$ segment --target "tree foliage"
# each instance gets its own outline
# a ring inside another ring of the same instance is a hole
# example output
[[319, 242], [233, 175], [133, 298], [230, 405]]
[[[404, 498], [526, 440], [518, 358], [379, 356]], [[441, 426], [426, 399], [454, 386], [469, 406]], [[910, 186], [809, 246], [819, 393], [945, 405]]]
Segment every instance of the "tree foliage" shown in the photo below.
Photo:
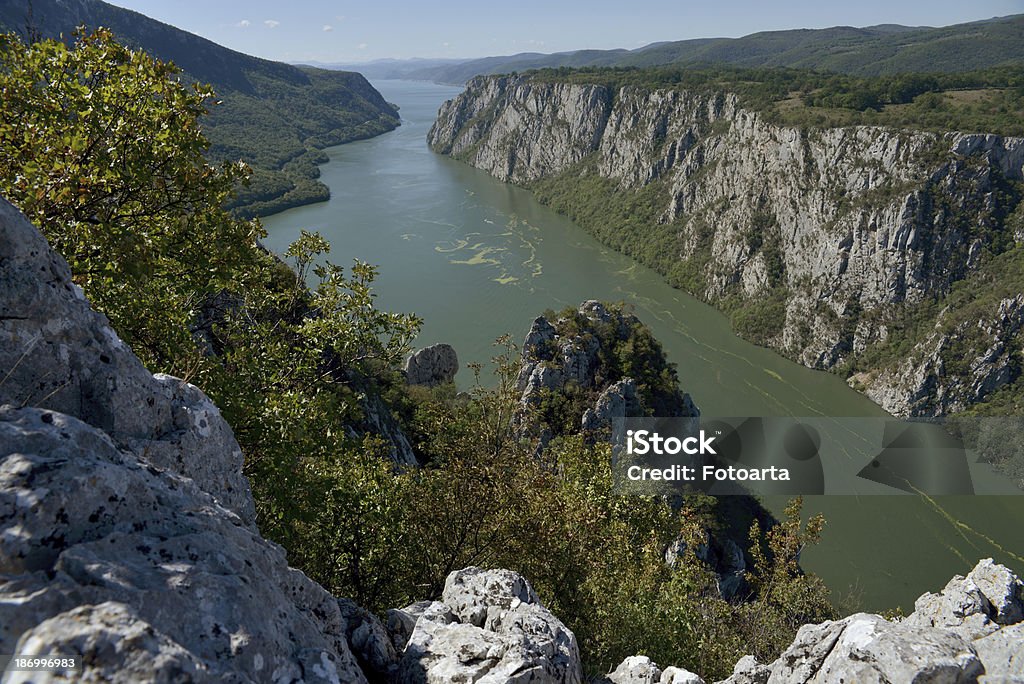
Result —
[[214, 95], [208, 88], [181, 84], [178, 69], [118, 44], [103, 30], [79, 37], [73, 49], [53, 40], [24, 46], [12, 36], [0, 36], [0, 95], [4, 114], [0, 122], [0, 188], [42, 230], [54, 247], [68, 260], [78, 284], [147, 362], [167, 368], [189, 348], [188, 322], [196, 316], [204, 299], [230, 283], [237, 273], [257, 261], [253, 247], [259, 225], [235, 220], [220, 209], [247, 170], [242, 164], [207, 165], [203, 155], [208, 146], [197, 121]]
[[415, 317], [376, 309], [371, 288], [376, 270], [357, 261], [348, 272], [321, 259], [329, 246], [315, 235], [307, 234], [287, 252], [300, 274], [264, 251], [255, 240], [263, 233], [258, 223], [236, 219], [223, 207], [248, 169], [240, 163], [211, 166], [204, 157], [208, 145], [199, 123], [214, 95], [208, 87], [183, 83], [178, 69], [116, 43], [107, 31], [78, 36], [71, 48], [54, 40], [25, 45], [12, 36], [0, 36], [0, 190], [41, 228], [49, 240], [68, 260], [77, 284], [151, 370], [172, 373], [198, 384], [218, 403], [242, 446], [263, 530], [295, 554], [304, 542], [303, 523], [324, 490], [318, 486], [343, 453], [362, 448], [362, 438], [349, 429], [363, 420], [365, 395], [374, 384], [387, 386], [419, 325]]

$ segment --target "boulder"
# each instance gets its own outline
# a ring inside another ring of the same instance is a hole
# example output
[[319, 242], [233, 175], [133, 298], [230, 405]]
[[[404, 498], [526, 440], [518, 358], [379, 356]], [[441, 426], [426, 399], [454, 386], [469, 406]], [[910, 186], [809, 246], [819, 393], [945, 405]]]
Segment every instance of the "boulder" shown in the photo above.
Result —
[[607, 676], [606, 681], [612, 684], [657, 684], [661, 681], [662, 671], [649, 657], [637, 655], [628, 657], [616, 667], [614, 671]]
[[677, 667], [667, 667], [662, 672], [660, 680], [660, 684], [705, 684], [705, 681], [698, 675], [685, 669]]
[[[88, 665], [82, 679], [105, 682], [111, 673], [126, 669], [125, 681], [173, 681], [161, 673], [196, 670], [199, 681], [264, 681], [273, 673], [309, 681], [365, 681], [347, 646], [344, 620], [335, 599], [300, 572], [288, 567], [283, 549], [263, 539], [237, 515], [187, 477], [155, 467], [132, 452], [119, 449], [107, 434], [70, 416], [43, 409], [3, 407], [0, 416], [0, 652], [38, 655], [59, 653], [81, 656]], [[313, 669], [327, 673], [314, 678]]]
[[857, 614], [840, 620], [802, 626], [786, 651], [770, 665], [761, 665], [750, 655], [737, 662], [732, 676], [717, 684], [825, 684], [833, 682], [955, 684], [1024, 682], [1024, 620], [1022, 616], [1022, 583], [1010, 570], [985, 558], [965, 577], [956, 575], [939, 593], [926, 593], [917, 600], [915, 612], [902, 621], [889, 621], [877, 615]]
[[389, 621], [403, 631], [407, 629], [407, 618], [420, 611], [400, 662], [399, 681], [411, 684], [471, 681], [480, 684], [497, 684], [501, 682], [534, 682], [579, 684], [583, 678], [575, 636], [543, 606], [525, 578], [511, 571], [468, 568], [453, 573], [447, 578], [440, 606], [417, 604], [394, 615]]
[[887, 684], [891, 682], [915, 682], [921, 684], [956, 684], [972, 682], [985, 671], [974, 649], [960, 636], [947, 630], [917, 628], [904, 624], [892, 623], [876, 615], [856, 614], [842, 620], [801, 627], [794, 642], [773, 664], [768, 683], [805, 684], [826, 684], [834, 682], [856, 682], [866, 684]]
[[444, 384], [452, 383], [459, 368], [458, 358], [454, 348], [447, 344], [435, 344], [413, 353], [405, 363], [404, 370], [408, 384], [432, 387]]
[[1018, 578], [1005, 567], [994, 563], [992, 559], [984, 559], [965, 577], [957, 575], [938, 593], [925, 593], [915, 603], [915, 610], [905, 621], [910, 625], [924, 627], [936, 627], [954, 630], [969, 640], [980, 638], [998, 630], [1000, 626], [1017, 623], [1024, 619], [1024, 586]]
[[768, 680], [771, 675], [771, 666], [759, 663], [754, 656], [748, 655], [741, 658], [734, 666], [732, 675], [726, 679], [715, 684], [767, 684]]

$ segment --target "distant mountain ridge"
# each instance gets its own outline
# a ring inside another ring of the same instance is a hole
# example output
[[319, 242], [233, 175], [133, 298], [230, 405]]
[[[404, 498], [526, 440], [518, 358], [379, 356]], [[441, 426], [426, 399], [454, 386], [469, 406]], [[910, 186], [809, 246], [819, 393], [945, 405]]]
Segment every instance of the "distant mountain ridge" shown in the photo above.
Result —
[[318, 181], [316, 162], [323, 160], [322, 148], [375, 135], [395, 128], [399, 122], [397, 110], [382, 97], [361, 74], [301, 67], [248, 56], [141, 14], [97, 0], [35, 0], [28, 2], [0, 0], [0, 30], [14, 32], [27, 39], [48, 38], [68, 40], [78, 25], [93, 29], [102, 26], [110, 29], [121, 42], [181, 67], [187, 78], [213, 85], [222, 103], [203, 124], [212, 145], [210, 156], [215, 159], [243, 159], [254, 167], [253, 184], [239, 197], [239, 210], [246, 215], [266, 214], [288, 207], [326, 199], [330, 191]]
[[819, 29], [801, 29], [761, 32], [738, 38], [706, 38], [655, 43], [633, 50], [584, 50], [551, 54], [530, 53], [466, 60], [456, 64], [424, 64], [413, 61], [386, 64], [387, 75], [379, 75], [376, 65], [345, 65], [374, 77], [403, 78], [462, 84], [474, 76], [553, 67], [644, 67], [674, 65], [682, 66], [724, 64], [746, 67], [788, 67], [840, 72], [863, 76], [910, 72], [962, 72], [1009, 64], [1024, 64], [1024, 14], [935, 28], [885, 24], [861, 28], [842, 26]]

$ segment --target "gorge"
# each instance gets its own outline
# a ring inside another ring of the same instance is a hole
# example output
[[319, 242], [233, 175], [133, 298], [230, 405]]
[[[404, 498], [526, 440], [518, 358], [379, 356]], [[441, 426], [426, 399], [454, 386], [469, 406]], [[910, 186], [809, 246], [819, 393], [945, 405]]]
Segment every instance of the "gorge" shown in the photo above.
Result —
[[[485, 170], [499, 179], [532, 187], [553, 206], [579, 218], [598, 238], [655, 268], [676, 286], [730, 311], [740, 334], [813, 368], [841, 370], [850, 383], [895, 415], [946, 415], [986, 401], [1019, 377], [1023, 302], [1017, 289], [1015, 246], [1024, 236], [1019, 221], [1024, 173], [1024, 139], [979, 134], [931, 133], [866, 126], [839, 128], [783, 125], [742, 103], [740, 96], [711, 87], [700, 91], [602, 83], [599, 74], [568, 81], [552, 74], [473, 79], [462, 96], [444, 105], [429, 136], [432, 148]], [[973, 280], [982, 280], [989, 298], [973, 303], [950, 296]], [[602, 223], [590, 206], [610, 203], [631, 206], [631, 212]]]
[[[766, 276], [769, 290], [723, 289], [732, 321], [661, 280], [677, 253], [644, 218], [659, 202], [660, 188], [619, 209], [591, 193], [589, 167], [530, 189], [564, 212], [568, 200], [624, 225], [663, 274], [608, 249], [520, 189], [429, 150], [423, 143], [444, 89], [396, 84], [384, 97], [357, 74], [351, 82], [382, 115], [353, 121], [359, 138], [398, 125], [391, 99], [407, 110], [401, 131], [331, 152], [317, 196], [334, 189], [335, 202], [279, 215], [265, 227], [229, 203], [246, 166], [217, 165], [201, 132], [207, 91], [102, 29], [72, 45], [3, 36], [0, 213], [0, 670], [7, 681], [481, 682], [808, 684], [825, 681], [997, 682], [1020, 675], [1024, 588], [1017, 574], [1022, 496], [983, 457], [955, 470], [962, 483], [989, 477], [1017, 497], [908, 497], [879, 479], [850, 497], [756, 497], [697, 491], [681, 498], [619, 488], [608, 427], [625, 416], [765, 415], [813, 415], [820, 427], [786, 431], [790, 459], [858, 467], [876, 449], [846, 414], [901, 426], [837, 375], [809, 369], [732, 335], [789, 323], [778, 309], [796, 288], [780, 244], [779, 214], [756, 200], [743, 248]], [[953, 168], [951, 188], [987, 187], [982, 223], [951, 221], [963, 233], [922, 260], [957, 262], [957, 248], [983, 246], [973, 275], [1016, 248], [1003, 229], [1019, 207], [1017, 181], [992, 172], [963, 177]], [[1014, 328], [980, 327], [1006, 344], [982, 358], [984, 400], [1015, 382]], [[352, 136], [304, 138], [307, 179], [319, 178], [319, 149]], [[722, 418], [712, 430], [728, 457], [736, 443]], [[99, 7], [98, 0], [54, 0], [49, 9]], [[816, 437], [843, 450], [817, 456]], [[1012, 321], [1015, 307], [999, 300], [999, 312]], [[332, 77], [301, 69], [298, 81]]]
[[[449, 573], [437, 599], [388, 610], [386, 623], [347, 599], [333, 595], [285, 562], [284, 549], [262, 538], [252, 519], [253, 496], [241, 467], [238, 443], [216, 406], [197, 388], [172, 376], [150, 374], [72, 282], [69, 267], [21, 213], [0, 200], [0, 284], [0, 363], [9, 370], [0, 386], [0, 649], [20, 655], [2, 662], [4, 682], [110, 681], [115, 682], [398, 682], [416, 684], [460, 681], [580, 684], [585, 675], [575, 634], [543, 605], [527, 579], [513, 571], [470, 567]], [[922, 594], [905, 621], [864, 614], [803, 626], [779, 658], [766, 664], [749, 655], [740, 659], [722, 684], [809, 684], [826, 681], [1010, 682], [1022, 669], [1020, 646], [1024, 612], [1024, 585], [1009, 569], [983, 558], [966, 576], [954, 576], [940, 592]], [[704, 684], [701, 676], [679, 666], [661, 668], [647, 656], [630, 656], [606, 675], [586, 680], [609, 684]], [[28, 669], [18, 659], [59, 662], [45, 671]], [[46, 396], [36, 394], [40, 377], [56, 386]], [[586, 303], [598, 318], [608, 312]]]
[[[288, 211], [266, 219], [268, 246], [281, 253], [303, 228], [320, 230], [333, 246], [332, 259], [341, 263], [355, 256], [379, 265], [383, 274], [376, 285], [381, 304], [395, 310], [415, 311], [426, 319], [417, 346], [441, 342], [453, 344], [461, 361], [484, 361], [493, 355], [492, 342], [503, 333], [519, 334], [544, 307], [559, 308], [592, 298], [627, 301], [663, 344], [670, 360], [678, 365], [681, 384], [707, 415], [884, 416], [878, 406], [850, 388], [836, 375], [809, 370], [734, 336], [727, 317], [668, 285], [656, 273], [605, 247], [565, 218], [538, 204], [526, 190], [494, 180], [488, 174], [430, 152], [422, 142], [442, 101], [457, 96], [459, 89], [425, 83], [375, 82], [387, 99], [402, 106], [403, 126], [384, 136], [328, 150], [333, 160], [321, 168], [321, 180], [336, 190], [331, 202]], [[941, 584], [953, 572], [967, 572], [971, 558], [989, 554], [1012, 567], [1022, 567], [1013, 550], [1024, 547], [1021, 499], [1014, 497], [950, 497], [937, 500], [883, 496], [864, 499], [825, 497], [808, 499], [807, 509], [824, 513], [830, 524], [821, 544], [804, 554], [805, 565], [826, 579], [837, 595], [871, 611], [910, 605], [923, 586]]]

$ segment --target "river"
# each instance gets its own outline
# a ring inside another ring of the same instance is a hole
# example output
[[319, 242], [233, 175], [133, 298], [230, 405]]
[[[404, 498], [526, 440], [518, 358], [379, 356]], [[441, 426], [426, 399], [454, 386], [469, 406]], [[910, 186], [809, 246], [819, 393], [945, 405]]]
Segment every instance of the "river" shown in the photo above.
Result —
[[[885, 412], [834, 375], [812, 371], [735, 337], [724, 315], [664, 283], [656, 273], [603, 246], [570, 221], [537, 203], [526, 190], [499, 182], [486, 173], [429, 151], [425, 139], [440, 104], [461, 89], [422, 82], [381, 81], [373, 83], [388, 100], [401, 106], [402, 126], [391, 133], [327, 150], [331, 161], [321, 166], [321, 180], [333, 190], [330, 202], [293, 209], [264, 219], [268, 247], [281, 253], [302, 229], [320, 231], [332, 244], [331, 260], [345, 266], [355, 258], [380, 266], [375, 288], [381, 308], [418, 314], [426, 320], [416, 346], [448, 341], [457, 349], [461, 363], [490, 360], [496, 338], [508, 332], [520, 341], [537, 315], [594, 298], [628, 302], [655, 334], [678, 369], [682, 385], [706, 415], [882, 416]], [[909, 613], [919, 593], [939, 590], [954, 573], [965, 574], [979, 558], [992, 557], [1024, 572], [1024, 497], [975, 496], [929, 499], [906, 496], [809, 496], [804, 511], [824, 513], [828, 522], [822, 543], [803, 554], [802, 565], [824, 577], [843, 609], [883, 610], [900, 606]], [[458, 381], [468, 384], [471, 374], [463, 369]], [[766, 502], [777, 511], [781, 501]]]

